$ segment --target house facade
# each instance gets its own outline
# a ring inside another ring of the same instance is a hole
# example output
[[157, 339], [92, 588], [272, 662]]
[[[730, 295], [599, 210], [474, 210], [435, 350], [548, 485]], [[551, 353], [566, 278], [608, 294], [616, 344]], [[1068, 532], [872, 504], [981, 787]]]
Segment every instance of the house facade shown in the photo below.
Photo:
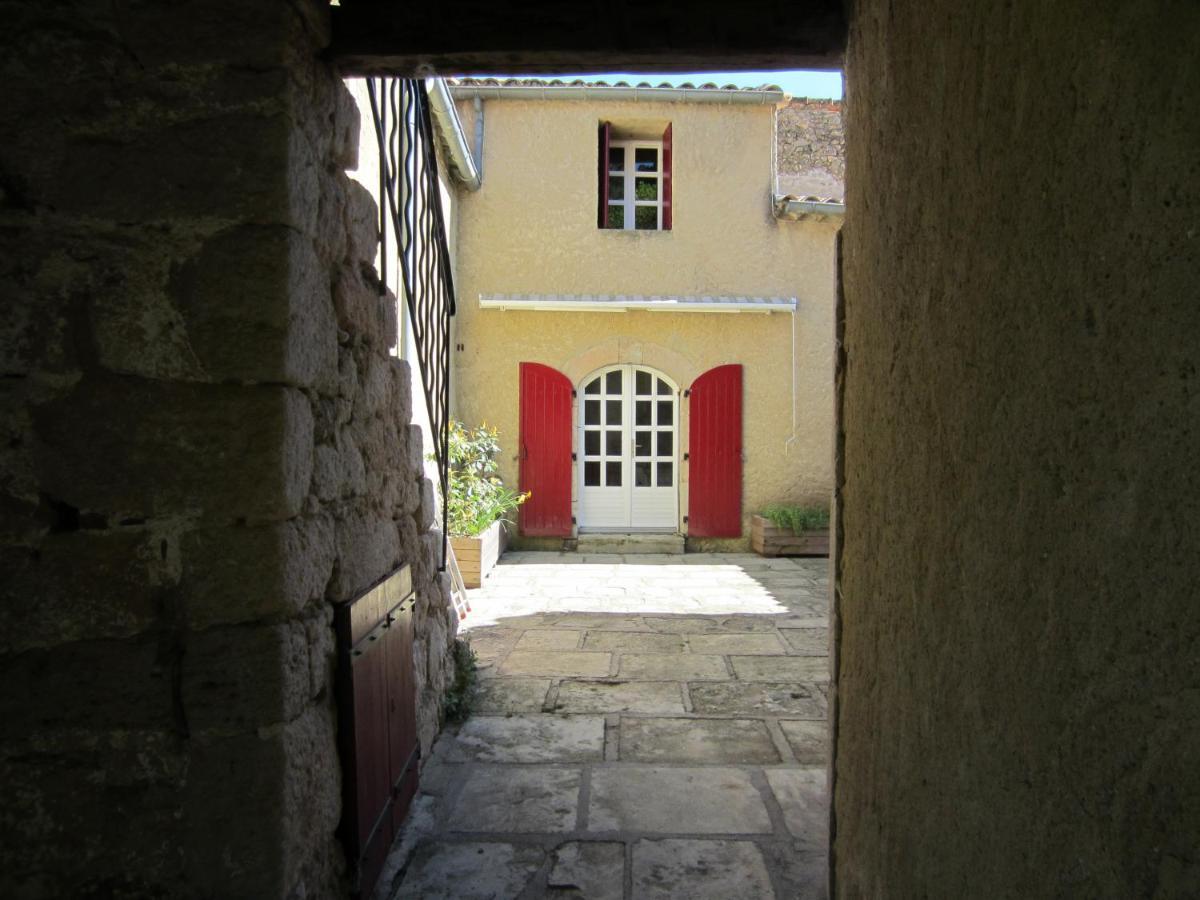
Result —
[[[804, 149], [806, 122], [781, 91], [466, 79], [449, 83], [465, 135], [474, 135], [483, 179], [478, 191], [458, 190], [453, 217], [458, 304], [452, 354], [453, 413], [464, 422], [496, 425], [502, 440], [501, 476], [533, 494], [521, 511], [518, 540], [529, 546], [553, 546], [585, 534], [657, 532], [683, 535], [693, 549], [742, 548], [748, 540], [750, 515], [775, 502], [827, 505], [832, 489], [832, 385], [836, 231], [840, 223], [840, 171], [827, 171], [822, 198], [785, 192], [796, 180], [779, 180], [777, 147]], [[786, 141], [777, 138], [779, 121], [791, 121]]]

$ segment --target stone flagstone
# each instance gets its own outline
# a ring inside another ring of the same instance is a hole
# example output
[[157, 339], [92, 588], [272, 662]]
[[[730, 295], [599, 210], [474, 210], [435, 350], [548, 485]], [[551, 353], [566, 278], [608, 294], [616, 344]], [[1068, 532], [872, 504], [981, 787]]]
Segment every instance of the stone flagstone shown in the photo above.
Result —
[[504, 660], [499, 669], [500, 673], [506, 675], [532, 675], [587, 676], [600, 677], [608, 675], [611, 654], [602, 652], [568, 651], [521, 651], [513, 650]]
[[457, 843], [429, 842], [418, 849], [395, 897], [399, 900], [515, 900], [541, 867], [546, 853], [536, 846], [522, 846], [505, 843]]
[[620, 728], [619, 755], [620, 761], [637, 762], [700, 764], [711, 763], [744, 764], [773, 764], [782, 761], [763, 720], [733, 719], [654, 718], [637, 719], [622, 718]]
[[742, 681], [782, 683], [789, 682], [829, 682], [829, 657], [731, 656], [730, 660], [737, 678]]
[[827, 701], [814, 685], [726, 682], [713, 684], [695, 683], [689, 686], [693, 709], [695, 713], [718, 715], [785, 715], [795, 718], [824, 719], [827, 713]]
[[472, 710], [478, 714], [533, 712], [540, 712], [546, 700], [551, 683], [550, 679], [514, 677], [496, 677], [480, 681], [476, 688], [472, 703]]
[[562, 845], [553, 852], [553, 863], [547, 884], [555, 892], [553, 896], [583, 900], [622, 900], [624, 893], [625, 848], [623, 844], [614, 842], [570, 842]]
[[761, 852], [754, 844], [746, 841], [669, 839], [665, 840], [640, 840], [634, 846], [632, 868], [633, 896], [641, 900], [769, 900], [775, 897], [768, 871]]
[[452, 832], [511, 832], [515, 833], [564, 832], [574, 830], [582, 775], [578, 769], [530, 765], [499, 766], [474, 766], [467, 777], [448, 822], [448, 830]]
[[658, 682], [564, 681], [559, 688], [556, 711], [566, 713], [609, 713], [630, 712], [648, 714], [669, 714], [682, 715], [684, 711], [681, 686], [675, 682]]
[[740, 769], [712, 767], [683, 768], [636, 766], [596, 768], [592, 773], [588, 828], [592, 832], [630, 831], [672, 834], [684, 833], [707, 834], [763, 834], [771, 831], [770, 819], [761, 797], [746, 773]]
[[450, 742], [444, 757], [446, 762], [582, 762], [603, 760], [605, 720], [601, 717], [530, 715], [475, 716], [468, 720]]
[[705, 656], [693, 654], [623, 654], [620, 659], [619, 676], [623, 678], [653, 680], [679, 679], [688, 681], [695, 680], [724, 680], [730, 677], [723, 658], [719, 656]]

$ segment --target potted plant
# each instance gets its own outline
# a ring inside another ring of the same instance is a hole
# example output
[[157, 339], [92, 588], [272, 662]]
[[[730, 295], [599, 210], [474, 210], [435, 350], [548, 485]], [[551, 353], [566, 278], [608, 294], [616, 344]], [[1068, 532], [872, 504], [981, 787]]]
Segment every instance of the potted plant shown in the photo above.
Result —
[[811, 556], [829, 556], [829, 510], [819, 507], [808, 507], [792, 505], [775, 505], [766, 508], [752, 519], [751, 542], [753, 550], [761, 555], [771, 557], [784, 555]]
[[504, 527], [508, 515], [529, 497], [505, 487], [497, 476], [496, 455], [500, 449], [496, 429], [483, 425], [473, 428], [452, 420], [449, 431], [449, 456], [448, 527], [451, 544], [466, 587], [479, 587], [505, 549], [507, 534]]

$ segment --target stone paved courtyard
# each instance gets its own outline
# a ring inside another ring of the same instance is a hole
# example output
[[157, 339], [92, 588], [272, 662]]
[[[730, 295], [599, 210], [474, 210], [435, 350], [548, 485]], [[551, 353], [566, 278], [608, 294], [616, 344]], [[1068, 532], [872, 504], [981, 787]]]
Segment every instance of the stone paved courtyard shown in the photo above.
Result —
[[609, 900], [805, 898], [825, 896], [827, 829], [827, 560], [764, 559], [753, 555], [617, 556], [522, 552], [507, 554], [481, 590], [471, 592], [472, 613], [462, 627], [478, 657], [480, 680], [471, 718], [441, 736], [422, 773], [422, 786], [401, 844], [393, 853], [382, 884], [394, 885], [393, 898], [579, 898]]

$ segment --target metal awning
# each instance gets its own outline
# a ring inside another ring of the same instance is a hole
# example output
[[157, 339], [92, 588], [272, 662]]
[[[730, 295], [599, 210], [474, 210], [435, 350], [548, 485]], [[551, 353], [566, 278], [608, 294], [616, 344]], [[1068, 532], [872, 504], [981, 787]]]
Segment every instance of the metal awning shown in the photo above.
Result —
[[756, 313], [793, 312], [797, 307], [797, 299], [793, 297], [639, 295], [626, 295], [510, 294], [479, 294], [479, 306], [486, 309], [552, 311], [569, 312], [625, 312], [635, 310], [666, 312], [709, 313]]

